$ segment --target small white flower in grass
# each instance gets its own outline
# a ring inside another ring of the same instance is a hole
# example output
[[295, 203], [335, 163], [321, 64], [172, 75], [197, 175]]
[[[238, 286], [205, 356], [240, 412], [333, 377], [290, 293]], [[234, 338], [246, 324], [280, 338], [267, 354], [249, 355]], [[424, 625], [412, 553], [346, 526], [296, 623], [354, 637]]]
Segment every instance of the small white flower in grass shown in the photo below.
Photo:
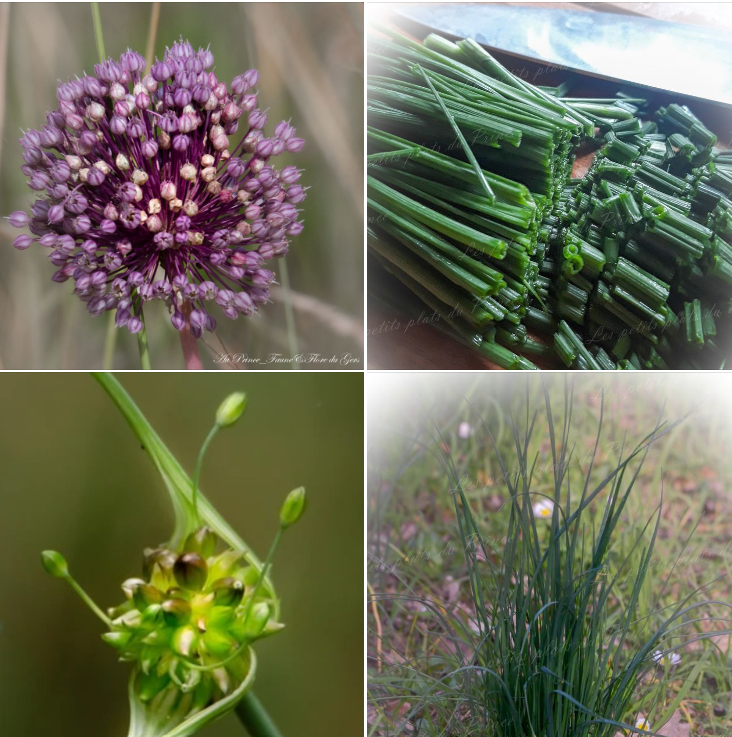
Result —
[[533, 513], [536, 518], [542, 518], [551, 519], [554, 507], [554, 503], [548, 499], [543, 499], [540, 501], [535, 502], [532, 506]]
[[469, 438], [472, 433], [472, 429], [469, 423], [464, 421], [459, 424], [458, 429], [458, 438], [465, 439]]
[[668, 666], [673, 667], [681, 663], [681, 656], [677, 653], [670, 653], [665, 655], [660, 651], [654, 651], [652, 658], [655, 663], [664, 667]]
[[[652, 731], [648, 722], [644, 717], [640, 716], [641, 717], [637, 718], [634, 724], [635, 728], [648, 731]], [[635, 734], [636, 733], [624, 729], [623, 732], [627, 735]]]

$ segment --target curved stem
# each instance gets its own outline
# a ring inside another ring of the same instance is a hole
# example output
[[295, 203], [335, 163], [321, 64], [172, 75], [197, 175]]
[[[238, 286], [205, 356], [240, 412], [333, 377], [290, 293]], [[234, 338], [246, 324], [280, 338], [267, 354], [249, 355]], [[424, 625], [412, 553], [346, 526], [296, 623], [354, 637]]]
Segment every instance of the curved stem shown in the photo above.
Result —
[[262, 584], [268, 573], [273, 557], [282, 535], [284, 528], [281, 523], [264, 561], [263, 566], [253, 591], [250, 597], [242, 619], [246, 623], [248, 619], [256, 597]]
[[286, 321], [289, 350], [291, 354], [292, 370], [299, 370], [300, 367], [296, 357], [299, 352], [295, 322], [294, 311], [290, 293], [289, 274], [286, 262], [286, 257], [283, 256], [280, 260], [280, 274], [284, 305]]
[[198, 509], [198, 494], [199, 480], [204, 456], [212, 440], [220, 428], [219, 424], [215, 424], [207, 436], [202, 445], [198, 455], [193, 478], [193, 483], [192, 504], [197, 525], [199, 520]]
[[94, 28], [97, 50], [100, 58], [100, 62], [104, 62], [106, 58], [99, 7], [99, 2], [91, 2]]
[[264, 707], [252, 691], [250, 690], [243, 697], [235, 709], [237, 716], [250, 735], [252, 737], [282, 737], [281, 733]]

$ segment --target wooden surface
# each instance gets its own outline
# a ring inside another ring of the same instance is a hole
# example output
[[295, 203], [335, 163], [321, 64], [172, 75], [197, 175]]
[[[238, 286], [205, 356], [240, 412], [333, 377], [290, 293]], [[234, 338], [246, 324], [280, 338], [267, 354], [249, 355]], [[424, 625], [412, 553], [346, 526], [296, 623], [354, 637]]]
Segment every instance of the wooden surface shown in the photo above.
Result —
[[[406, 317], [399, 311], [374, 300], [368, 292], [366, 321], [368, 348], [368, 370], [494, 370], [499, 368], [430, 323], [431, 310], [425, 307], [422, 319]], [[689, 106], [718, 137], [720, 148], [732, 148], [732, 113], [721, 106], [691, 101]], [[616, 84], [571, 72], [578, 84], [570, 91], [569, 96], [586, 97], [613, 97]], [[591, 11], [614, 9], [621, 12], [630, 10], [629, 5], [633, 6], [637, 14], [646, 14], [665, 19], [660, 3], [656, 12], [643, 12], [642, 4], [586, 4], [563, 3], [562, 6]], [[650, 101], [647, 109], [655, 111], [659, 106], [673, 101], [683, 103], [683, 98], [644, 90], [638, 93]], [[584, 176], [595, 154], [590, 153], [576, 159], [573, 168], [573, 177]], [[564, 81], [563, 71], [542, 77], [542, 84], [557, 85]], [[532, 62], [519, 61], [496, 53], [496, 57], [510, 69], [518, 62], [523, 67]], [[666, 14], [672, 14], [672, 9], [666, 8]], [[565, 368], [560, 364], [554, 368]]]

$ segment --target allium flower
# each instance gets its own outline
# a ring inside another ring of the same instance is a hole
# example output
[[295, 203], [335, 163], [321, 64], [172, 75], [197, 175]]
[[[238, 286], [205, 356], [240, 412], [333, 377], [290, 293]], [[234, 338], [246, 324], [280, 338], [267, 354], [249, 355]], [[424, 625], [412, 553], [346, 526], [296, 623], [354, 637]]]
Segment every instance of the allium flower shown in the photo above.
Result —
[[532, 506], [533, 515], [537, 518], [545, 518], [547, 519], [552, 517], [554, 507], [554, 503], [548, 499], [543, 499], [540, 501], [535, 502]]
[[[215, 59], [209, 50], [195, 50], [182, 40], [172, 46], [144, 77], [144, 57], [128, 49], [117, 62], [110, 59], [95, 67], [95, 74], [58, 85], [59, 108], [47, 114], [47, 123], [40, 131], [28, 130], [20, 140], [29, 188], [41, 194], [27, 212], [13, 212], [9, 219], [15, 228], [29, 227], [34, 237], [24, 234], [14, 239], [15, 248], [24, 249], [36, 242], [49, 250], [49, 258], [56, 267], [54, 282], [74, 281], [74, 290], [93, 316], [116, 309], [116, 323], [135, 333], [142, 329], [141, 305], [149, 299], [165, 300], [174, 326], [181, 331], [187, 322], [181, 307], [190, 302], [190, 329], [197, 338], [217, 325], [205, 302], [216, 302], [228, 318], [251, 314], [267, 299], [274, 274], [264, 266], [269, 259], [287, 254], [289, 238], [303, 231], [297, 206], [306, 197], [295, 166], [276, 169], [270, 160], [283, 152], [298, 152], [304, 144], [287, 121], [278, 123], [271, 138], [264, 135], [268, 115], [257, 108], [258, 71], [252, 69], [234, 78], [229, 88], [211, 70]], [[241, 141], [231, 149], [229, 139], [242, 127]]]

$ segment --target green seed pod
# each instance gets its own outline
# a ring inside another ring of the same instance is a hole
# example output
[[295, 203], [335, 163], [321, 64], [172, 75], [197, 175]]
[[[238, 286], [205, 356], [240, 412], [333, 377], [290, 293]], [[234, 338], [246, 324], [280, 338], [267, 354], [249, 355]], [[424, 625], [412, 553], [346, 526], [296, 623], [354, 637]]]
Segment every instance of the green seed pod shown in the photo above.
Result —
[[148, 581], [153, 574], [154, 566], [157, 564], [163, 572], [171, 573], [177, 557], [175, 552], [165, 548], [159, 547], [157, 548], [146, 548], [143, 552], [143, 575]]
[[132, 600], [134, 593], [138, 586], [143, 585], [146, 583], [143, 579], [135, 577], [127, 579], [122, 583], [121, 587], [125, 595], [128, 600]]
[[188, 622], [191, 614], [191, 605], [186, 600], [175, 598], [166, 600], [162, 605], [165, 622], [170, 626], [179, 626]]
[[106, 642], [117, 649], [121, 649], [125, 647], [131, 638], [131, 633], [127, 632], [108, 632], [101, 635], [101, 638]]
[[45, 570], [51, 575], [58, 578], [64, 579], [69, 577], [68, 566], [67, 562], [63, 555], [55, 551], [46, 550], [42, 552], [42, 564]]
[[193, 626], [187, 625], [176, 630], [173, 636], [172, 642], [172, 646], [175, 652], [188, 658], [196, 648], [198, 641], [198, 634], [196, 630]]
[[217, 580], [212, 584], [211, 589], [214, 594], [214, 601], [216, 605], [235, 607], [241, 602], [244, 594], [244, 584], [238, 579], [231, 577], [228, 577]]
[[270, 617], [270, 608], [265, 602], [261, 602], [254, 605], [248, 617], [244, 627], [244, 631], [246, 639], [253, 640], [261, 636]]
[[260, 574], [258, 570], [252, 566], [247, 568], [242, 574], [241, 578], [245, 585], [245, 586], [250, 587], [254, 586], [257, 582], [259, 578]]
[[283, 528], [286, 528], [298, 521], [305, 509], [305, 487], [298, 487], [289, 493], [284, 502], [281, 508], [280, 515], [280, 522]]
[[202, 635], [202, 643], [206, 650], [209, 654], [218, 658], [224, 658], [232, 653], [236, 649], [237, 645], [235, 640], [225, 633], [218, 630], [213, 630]]
[[141, 624], [145, 627], [155, 627], [162, 624], [164, 612], [160, 603], [153, 603], [146, 607], [142, 613], [142, 617]]
[[178, 584], [185, 589], [200, 591], [205, 585], [208, 573], [208, 567], [205, 560], [197, 553], [186, 553], [178, 557], [173, 568], [173, 573]]
[[244, 412], [246, 405], [246, 395], [241, 392], [235, 392], [227, 397], [220, 405], [216, 414], [216, 423], [219, 427], [224, 428], [229, 427], [235, 424]]
[[132, 595], [132, 599], [137, 609], [143, 612], [153, 604], [161, 604], [165, 598], [165, 594], [161, 591], [151, 584], [143, 582], [134, 586]]
[[224, 630], [228, 629], [233, 625], [237, 618], [236, 610], [229, 606], [213, 606], [206, 617], [206, 625], [207, 629], [215, 629]]
[[209, 527], [203, 526], [189, 534], [184, 545], [184, 551], [199, 553], [205, 560], [214, 554], [217, 540], [215, 533]]

